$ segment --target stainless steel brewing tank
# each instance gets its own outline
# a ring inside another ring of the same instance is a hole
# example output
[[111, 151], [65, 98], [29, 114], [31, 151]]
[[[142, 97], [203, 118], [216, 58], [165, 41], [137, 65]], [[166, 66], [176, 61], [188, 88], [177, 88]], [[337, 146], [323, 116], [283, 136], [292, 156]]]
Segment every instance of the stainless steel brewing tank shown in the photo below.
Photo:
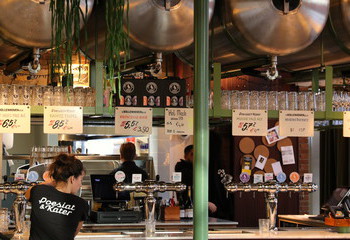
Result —
[[[275, 0], [217, 0], [213, 23], [213, 35], [211, 39], [212, 52], [214, 61], [227, 65], [268, 55], [273, 55], [282, 56], [297, 52], [309, 46], [319, 35], [322, 31], [326, 23], [329, 9], [329, 0], [297, 0], [293, 1]], [[194, 63], [194, 55], [193, 46], [177, 52], [177, 54], [182, 60], [190, 63]]]
[[[161, 52], [178, 50], [190, 45], [193, 41], [194, 17], [194, 0], [129, 0], [130, 2], [129, 16], [130, 32], [129, 37], [136, 43], [153, 51], [159, 51]], [[214, 10], [214, 0], [209, 0], [209, 19], [212, 15]]]
[[[49, 48], [51, 44], [51, 13], [49, 10], [50, 0], [41, 1], [37, 0], [2, 0], [0, 3], [0, 63], [8, 62], [9, 59], [13, 58], [29, 48]], [[88, 15], [91, 11], [95, 0], [87, 0], [88, 6]], [[81, 9], [85, 12], [86, 6], [86, 1], [82, 0], [80, 4]]]
[[[183, 48], [189, 45], [193, 42], [194, 12], [194, 0], [129, 0], [129, 10], [128, 14], [129, 26], [130, 50], [130, 59], [139, 59], [154, 52], [172, 52]], [[86, 48], [82, 47], [82, 51], [89, 57], [96, 60], [103, 60], [105, 53], [105, 39], [106, 33], [105, 10], [104, 1], [99, 1], [99, 3], [93, 10], [92, 15], [89, 20], [87, 25], [88, 31], [88, 42]], [[213, 15], [215, 0], [209, 0], [209, 16]], [[127, 29], [126, 20], [125, 14], [124, 23], [124, 29]]]
[[279, 59], [280, 66], [281, 66], [289, 70], [301, 70], [319, 67], [322, 65], [336, 65], [350, 62], [350, 0], [331, 0], [331, 5], [327, 24], [322, 33], [314, 43], [309, 47], [299, 52]]

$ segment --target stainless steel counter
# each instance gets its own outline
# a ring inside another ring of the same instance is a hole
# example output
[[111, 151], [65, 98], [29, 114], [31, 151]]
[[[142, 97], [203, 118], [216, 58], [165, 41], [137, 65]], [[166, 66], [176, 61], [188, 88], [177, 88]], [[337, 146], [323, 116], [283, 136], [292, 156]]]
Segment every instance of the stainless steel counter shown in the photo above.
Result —
[[[209, 231], [208, 239], [350, 239], [350, 233], [346, 234], [338, 233], [334, 232], [333, 229], [322, 228], [318, 228], [300, 229], [293, 228], [289, 229], [282, 229], [282, 231], [265, 233], [261, 234], [259, 232], [257, 229], [247, 229], [225, 230]], [[124, 232], [106, 233], [79, 233], [76, 239], [83, 240], [111, 240], [126, 239], [130, 240], [157, 239], [193, 239], [192, 231], [166, 231], [159, 231], [153, 236], [147, 237], [141, 232], [129, 231]]]
[[[140, 222], [138, 223], [129, 223], [107, 224], [85, 223], [84, 224], [81, 232], [89, 232], [110, 231], [123, 230], [127, 231], [130, 230], [134, 230], [145, 231], [145, 222]], [[189, 220], [184, 220], [180, 221], [156, 221], [156, 229], [164, 229], [169, 230], [167, 229], [187, 230], [193, 228], [193, 221]], [[221, 219], [213, 218], [209, 218], [208, 221], [209, 225], [209, 229], [229, 229], [236, 228], [239, 222], [230, 221]]]

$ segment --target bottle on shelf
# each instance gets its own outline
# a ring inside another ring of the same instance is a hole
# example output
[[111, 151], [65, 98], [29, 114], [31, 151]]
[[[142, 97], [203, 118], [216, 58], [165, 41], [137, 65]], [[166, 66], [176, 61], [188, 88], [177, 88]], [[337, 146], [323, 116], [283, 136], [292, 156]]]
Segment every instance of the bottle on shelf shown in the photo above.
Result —
[[193, 204], [191, 196], [191, 186], [189, 186], [188, 189], [188, 196], [187, 200], [185, 204], [185, 218], [188, 219], [193, 219]]
[[183, 199], [182, 194], [178, 194], [178, 205], [180, 208], [180, 219], [185, 219], [185, 204]]

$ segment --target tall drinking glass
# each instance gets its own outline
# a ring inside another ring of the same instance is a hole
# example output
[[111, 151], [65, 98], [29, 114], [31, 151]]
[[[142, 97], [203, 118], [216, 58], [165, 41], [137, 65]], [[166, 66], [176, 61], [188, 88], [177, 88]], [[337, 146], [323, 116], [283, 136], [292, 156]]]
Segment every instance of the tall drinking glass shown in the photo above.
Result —
[[275, 91], [269, 91], [268, 94], [268, 110], [276, 110], [278, 109], [277, 100], [277, 92]]
[[240, 92], [236, 90], [232, 90], [234, 91], [231, 91], [230, 99], [231, 105], [231, 109], [240, 109]]
[[268, 107], [267, 106], [268, 99], [267, 98], [268, 94], [267, 93], [269, 92], [264, 91], [260, 91], [259, 94], [259, 108], [257, 109], [263, 110], [267, 110]]
[[287, 93], [285, 91], [281, 91], [277, 93], [278, 105], [278, 110], [286, 110], [288, 109], [287, 102]]
[[249, 109], [255, 109], [253, 110], [259, 109], [259, 92], [257, 91], [252, 91], [250, 92], [249, 101]]

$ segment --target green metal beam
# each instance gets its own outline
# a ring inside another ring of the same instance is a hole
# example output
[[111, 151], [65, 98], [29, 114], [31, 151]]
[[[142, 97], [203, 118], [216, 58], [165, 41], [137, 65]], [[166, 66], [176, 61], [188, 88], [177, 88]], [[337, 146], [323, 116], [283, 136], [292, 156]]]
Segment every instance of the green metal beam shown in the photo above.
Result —
[[209, 1], [204, 0], [195, 0], [194, 5], [194, 30], [195, 52], [195, 66], [194, 103], [194, 240], [204, 240], [208, 239], [208, 180], [209, 146], [209, 112], [208, 108], [209, 86], [209, 65], [208, 61], [209, 57]]
[[214, 91], [213, 101], [213, 105], [214, 117], [220, 117], [221, 111], [220, 112], [221, 106], [221, 64], [219, 63], [214, 63], [213, 66], [214, 70], [213, 75], [214, 88], [213, 93]]
[[312, 92], [318, 92], [319, 88], [319, 69], [313, 69], [312, 74]]
[[333, 86], [332, 82], [333, 78], [333, 67], [331, 66], [326, 66], [325, 71], [326, 71], [326, 75], [325, 79], [326, 83], [326, 110], [326, 118], [331, 117], [332, 111], [332, 106], [333, 90]]
[[103, 113], [103, 90], [104, 86], [103, 81], [103, 62], [101, 61], [97, 61], [95, 62], [91, 62], [90, 65], [90, 73], [91, 87], [95, 88], [96, 92], [96, 97], [95, 114], [102, 115]]

